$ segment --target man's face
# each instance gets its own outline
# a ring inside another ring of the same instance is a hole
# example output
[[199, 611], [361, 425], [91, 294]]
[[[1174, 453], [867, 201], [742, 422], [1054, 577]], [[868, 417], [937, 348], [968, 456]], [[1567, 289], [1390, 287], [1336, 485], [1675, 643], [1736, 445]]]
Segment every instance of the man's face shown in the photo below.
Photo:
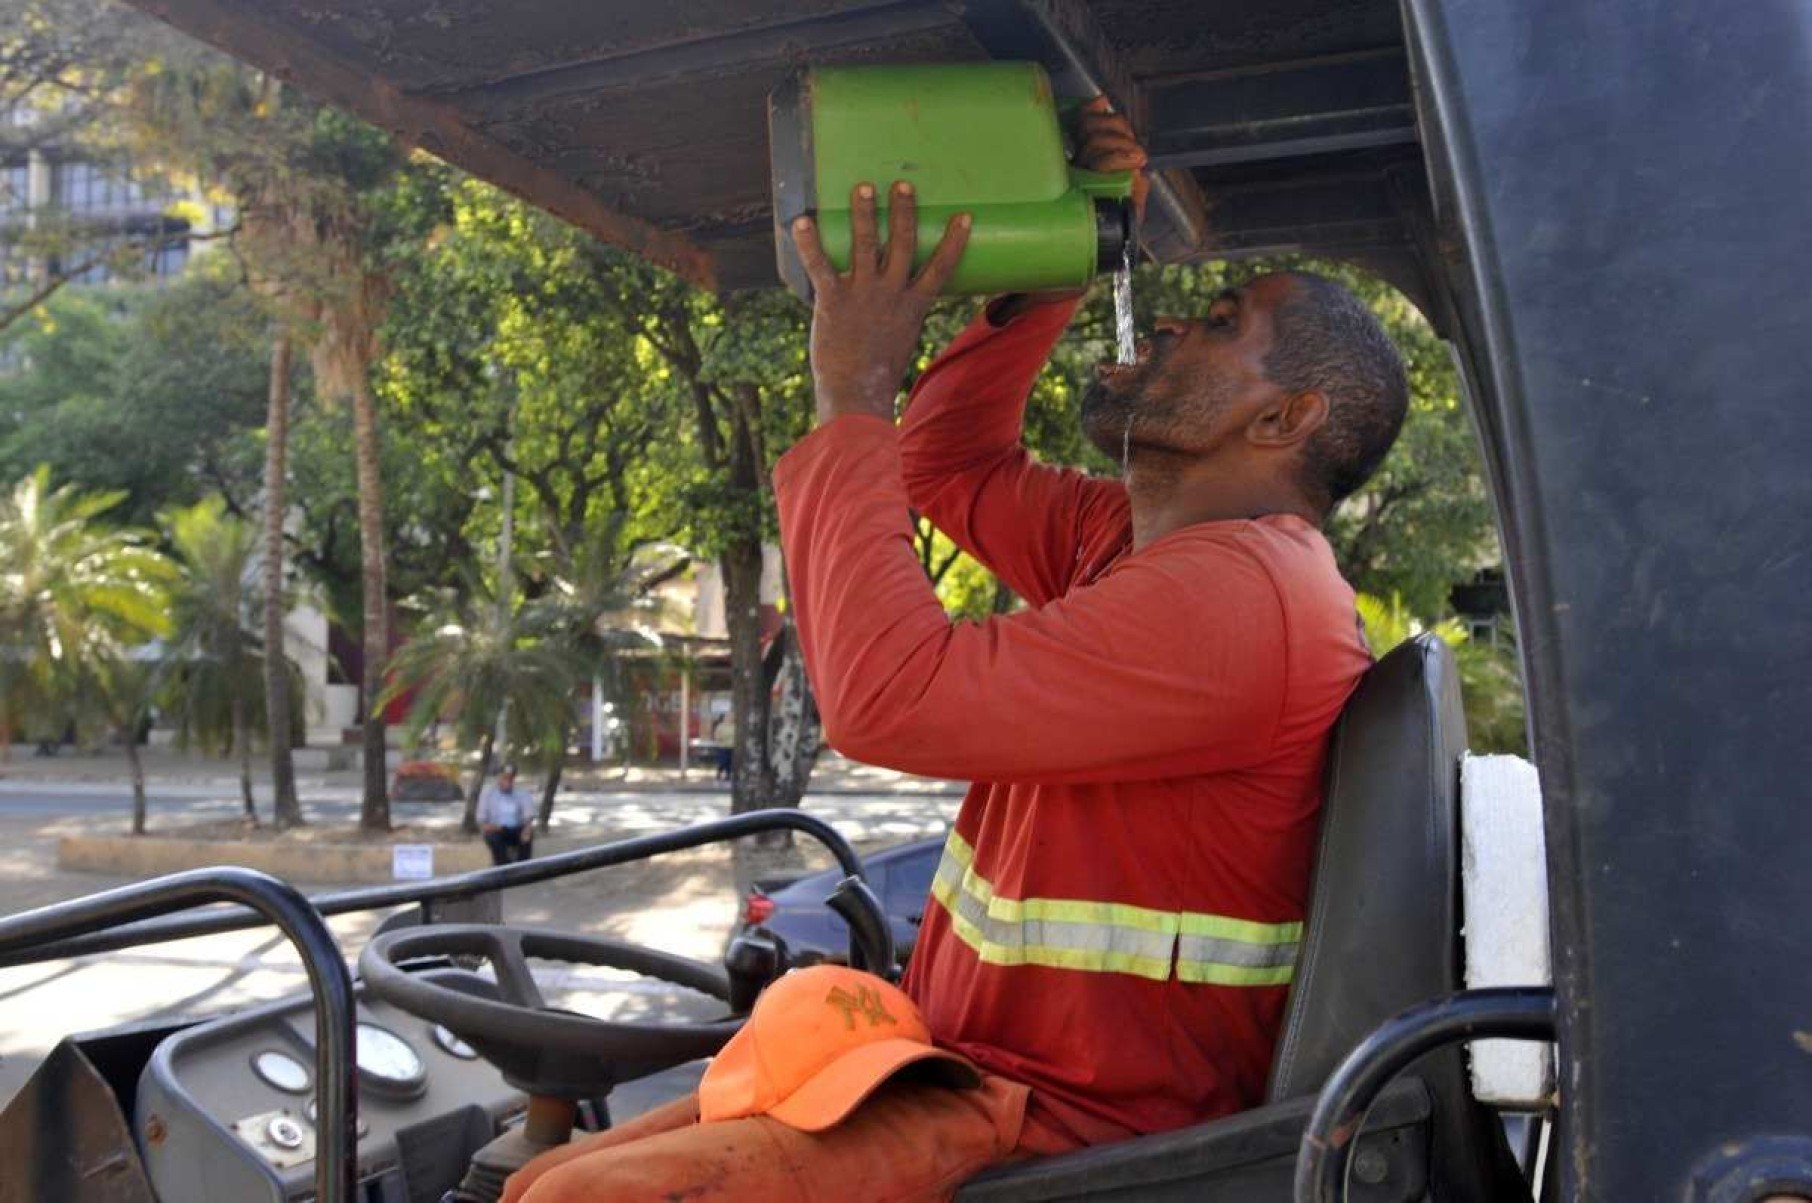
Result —
[[499, 775], [499, 783], [501, 788], [506, 792], [513, 789], [515, 778], [515, 773], [505, 772]]
[[1274, 311], [1296, 285], [1287, 274], [1260, 276], [1243, 287], [1222, 292], [1199, 319], [1159, 318], [1150, 339], [1140, 343], [1138, 362], [1129, 365], [1103, 364], [1081, 402], [1084, 434], [1103, 452], [1119, 462], [1129, 445], [1205, 457], [1237, 438], [1254, 415], [1280, 394], [1265, 372], [1264, 361], [1272, 346]]

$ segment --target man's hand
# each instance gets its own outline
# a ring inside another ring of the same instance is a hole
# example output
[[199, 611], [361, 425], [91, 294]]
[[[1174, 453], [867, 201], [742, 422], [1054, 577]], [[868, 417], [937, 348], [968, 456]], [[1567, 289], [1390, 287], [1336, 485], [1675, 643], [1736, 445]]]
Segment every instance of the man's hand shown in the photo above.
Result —
[[1150, 183], [1143, 170], [1148, 162], [1148, 155], [1138, 141], [1127, 118], [1113, 111], [1106, 96], [1098, 95], [1082, 106], [1076, 124], [1077, 149], [1074, 158], [1077, 166], [1097, 172], [1128, 171], [1133, 172], [1131, 197], [1136, 215], [1142, 219]]
[[[1132, 172], [1131, 198], [1136, 218], [1142, 219], [1151, 182], [1143, 170], [1148, 161], [1147, 153], [1138, 142], [1128, 119], [1112, 110], [1106, 96], [1097, 96], [1083, 105], [1075, 121], [1074, 135], [1076, 146], [1074, 157], [1076, 165], [1088, 170], [1106, 172], [1125, 170]], [[1033, 305], [1077, 298], [1083, 296], [1086, 289], [1063, 289], [1031, 293], [1015, 293], [997, 297], [988, 307], [989, 320], [996, 325], [1004, 325]]]
[[501, 830], [500, 826], [493, 824], [486, 824], [481, 827], [482, 834], [496, 834]]
[[793, 222], [792, 236], [815, 293], [810, 348], [815, 387], [817, 420], [821, 424], [843, 415], [870, 415], [892, 420], [899, 387], [919, 342], [925, 315], [956, 268], [968, 240], [971, 218], [966, 212], [952, 217], [942, 238], [923, 270], [914, 276], [911, 269], [916, 247], [916, 199], [909, 183], [894, 183], [889, 206], [889, 235], [885, 248], [877, 244], [876, 192], [871, 184], [858, 184], [851, 194], [852, 246], [849, 272], [839, 274], [824, 252], [815, 222], [804, 216]]

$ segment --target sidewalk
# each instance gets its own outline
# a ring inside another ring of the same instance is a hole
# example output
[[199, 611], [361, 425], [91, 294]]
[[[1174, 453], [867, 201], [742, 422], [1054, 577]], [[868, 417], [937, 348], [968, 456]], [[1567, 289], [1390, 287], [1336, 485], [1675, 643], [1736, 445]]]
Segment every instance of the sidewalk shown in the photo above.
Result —
[[[680, 792], [728, 795], [728, 784], [714, 780], [713, 767], [699, 764], [682, 774], [678, 768], [665, 766], [597, 767], [570, 763], [562, 779], [561, 793]], [[10, 759], [0, 763], [0, 781], [126, 785], [129, 771], [123, 754], [117, 747], [100, 750], [65, 749], [53, 757], [36, 757], [29, 745], [14, 745]], [[916, 777], [855, 762], [829, 751], [819, 758], [808, 795], [898, 793], [961, 796], [964, 783]], [[237, 790], [238, 763], [166, 747], [148, 747], [140, 750], [148, 787], [183, 786]], [[298, 792], [362, 789], [357, 749], [310, 747], [296, 750]], [[253, 763], [253, 787], [263, 797], [269, 793], [269, 761], [261, 754]], [[391, 779], [403, 755], [393, 748], [387, 757]], [[524, 774], [524, 782], [536, 788], [537, 776], [531, 771]], [[344, 767], [328, 767], [331, 761], [341, 761]]]

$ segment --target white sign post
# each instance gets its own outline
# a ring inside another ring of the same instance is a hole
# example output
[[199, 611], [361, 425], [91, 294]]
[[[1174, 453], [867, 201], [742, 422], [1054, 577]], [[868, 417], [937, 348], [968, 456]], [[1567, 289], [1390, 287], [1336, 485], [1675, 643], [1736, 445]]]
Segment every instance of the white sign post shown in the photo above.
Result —
[[432, 845], [399, 844], [393, 847], [393, 878], [397, 880], [427, 880], [434, 877], [434, 849]]

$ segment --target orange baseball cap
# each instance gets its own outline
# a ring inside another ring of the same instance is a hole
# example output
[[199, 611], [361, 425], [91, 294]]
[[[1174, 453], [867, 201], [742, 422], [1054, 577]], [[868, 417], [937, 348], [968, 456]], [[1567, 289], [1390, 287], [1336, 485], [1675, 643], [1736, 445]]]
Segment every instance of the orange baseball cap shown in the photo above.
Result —
[[713, 1060], [700, 1082], [698, 1097], [701, 1121], [712, 1122], [765, 1114], [800, 1131], [815, 1132], [834, 1126], [890, 1077], [907, 1066], [917, 1066], [934, 1079], [961, 1089], [980, 1086], [980, 1074], [966, 1059], [936, 1047], [918, 1010], [902, 991], [877, 976], [839, 965], [820, 965], [786, 974], [763, 991], [746, 1023]]

